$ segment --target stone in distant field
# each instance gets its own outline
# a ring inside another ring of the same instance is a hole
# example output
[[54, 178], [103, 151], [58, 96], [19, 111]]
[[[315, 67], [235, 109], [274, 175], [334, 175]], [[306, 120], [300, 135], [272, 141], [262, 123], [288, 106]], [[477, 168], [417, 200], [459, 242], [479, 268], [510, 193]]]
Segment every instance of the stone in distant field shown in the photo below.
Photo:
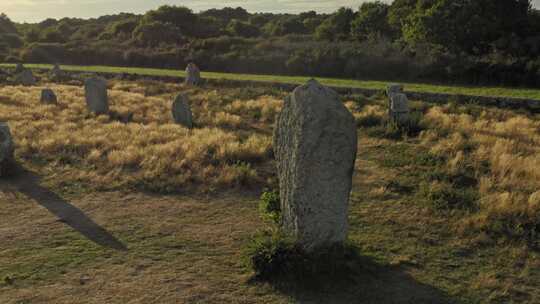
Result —
[[313, 79], [306, 84], [296, 88], [291, 96], [287, 97], [283, 109], [278, 118], [273, 140], [274, 152], [277, 162], [277, 168], [279, 180], [283, 227], [284, 231], [295, 238], [304, 250], [311, 251], [321, 247], [343, 244], [347, 237], [348, 227], [348, 207], [357, 148], [357, 130], [354, 117], [343, 104], [335, 91], [323, 86]]
[[186, 76], [185, 83], [189, 85], [199, 85], [201, 81], [199, 68], [193, 63], [189, 63], [186, 68]]
[[193, 128], [193, 119], [188, 97], [184, 94], [179, 94], [176, 98], [172, 105], [172, 115], [175, 122], [184, 126], [188, 128]]
[[52, 81], [61, 81], [66, 79], [67, 74], [62, 70], [58, 64], [55, 64], [54, 66], [49, 73], [49, 76]]
[[57, 97], [55, 93], [50, 89], [43, 89], [41, 93], [41, 100], [40, 98], [41, 103], [48, 104], [57, 104]]
[[107, 114], [109, 111], [108, 99], [107, 90], [107, 83], [105, 79], [99, 78], [90, 78], [85, 81], [85, 94], [87, 107], [89, 111], [94, 113], [98, 115], [103, 114]]
[[402, 124], [406, 124], [409, 119], [409, 112], [410, 112], [408, 103], [408, 99], [406, 95], [402, 93], [397, 93], [390, 96], [390, 116], [391, 120], [395, 123]]
[[399, 93], [403, 93], [404, 88], [403, 85], [399, 84], [389, 84], [387, 87], [387, 92], [386, 92], [388, 97], [391, 97], [391, 95]]
[[13, 141], [9, 127], [6, 123], [0, 121], [0, 177], [6, 174], [8, 170], [10, 165], [14, 162], [14, 146]]
[[15, 82], [20, 85], [27, 86], [32, 86], [36, 84], [36, 80], [31, 70], [28, 69], [24, 69], [23, 71], [15, 76]]
[[125, 124], [130, 123], [134, 120], [133, 119], [134, 115], [133, 112], [120, 113], [115, 111], [111, 111], [109, 112], [110, 118], [111, 120], [118, 121]]
[[24, 65], [21, 63], [19, 63], [16, 65], [15, 74], [19, 74], [22, 73], [25, 69]]

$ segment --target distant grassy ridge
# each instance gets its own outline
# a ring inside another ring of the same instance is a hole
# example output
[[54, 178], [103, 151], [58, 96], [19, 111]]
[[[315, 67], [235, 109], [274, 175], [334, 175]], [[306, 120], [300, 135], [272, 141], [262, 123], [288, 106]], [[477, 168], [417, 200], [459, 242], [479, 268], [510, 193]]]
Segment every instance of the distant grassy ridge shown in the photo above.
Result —
[[[536, 100], [540, 100], [540, 89], [526, 88], [498, 87], [464, 86], [460, 86], [414, 83], [403, 83], [408, 91], [423, 93], [434, 93], [458, 95], [519, 98]], [[104, 73], [123, 73], [153, 76], [162, 76], [185, 77], [185, 72], [181, 70], [127, 67], [95, 66], [82, 66], [62, 65], [63, 70], [74, 71]], [[202, 77], [209, 79], [221, 79], [241, 81], [276, 82], [280, 83], [303, 84], [312, 77], [305, 76], [290, 76], [268, 75], [240, 74], [232, 73], [202, 72]], [[329, 86], [353, 88], [384, 90], [390, 81], [372, 81], [315, 77], [322, 83]], [[53, 65], [43, 64], [26, 64], [27, 67], [35, 69], [50, 69]], [[13, 67], [13, 64], [0, 64], [3, 67]]]

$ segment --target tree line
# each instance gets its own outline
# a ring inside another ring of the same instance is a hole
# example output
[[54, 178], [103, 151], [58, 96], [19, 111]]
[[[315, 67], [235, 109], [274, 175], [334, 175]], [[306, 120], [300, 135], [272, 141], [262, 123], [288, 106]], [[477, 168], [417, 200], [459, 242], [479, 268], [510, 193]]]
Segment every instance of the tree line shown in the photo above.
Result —
[[204, 70], [231, 72], [323, 76], [348, 78], [447, 82], [458, 83], [535, 86], [540, 84], [540, 11], [532, 8], [530, 0], [396, 0], [391, 4], [375, 1], [361, 3], [358, 9], [340, 8], [332, 14], [322, 14], [312, 11], [296, 14], [251, 13], [240, 7], [234, 8], [212, 9], [198, 13], [181, 6], [163, 6], [141, 15], [123, 13], [91, 19], [65, 18], [59, 20], [47, 19], [39, 23], [14, 23], [4, 14], [0, 14], [0, 62], [16, 62], [111, 65], [174, 68], [181, 68], [193, 60]]

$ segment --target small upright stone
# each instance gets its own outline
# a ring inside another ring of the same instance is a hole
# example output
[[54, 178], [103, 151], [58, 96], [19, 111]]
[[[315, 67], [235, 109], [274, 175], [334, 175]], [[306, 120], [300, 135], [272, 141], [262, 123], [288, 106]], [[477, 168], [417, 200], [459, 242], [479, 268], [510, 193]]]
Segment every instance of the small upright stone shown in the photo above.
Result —
[[396, 93], [391, 95], [390, 100], [390, 117], [393, 122], [402, 125], [407, 124], [409, 120], [409, 112], [410, 112], [408, 103], [408, 99], [406, 95], [402, 93]]
[[186, 76], [185, 83], [189, 85], [199, 85], [201, 81], [200, 74], [200, 69], [193, 63], [189, 63], [186, 68]]
[[15, 71], [15, 74], [19, 74], [22, 73], [25, 69], [24, 65], [21, 63], [17, 63]]
[[101, 78], [93, 77], [95, 78], [90, 78], [85, 81], [85, 94], [87, 107], [89, 111], [94, 113], [98, 115], [103, 114], [107, 114], [109, 111], [108, 99], [107, 90], [107, 81]]
[[53, 90], [46, 88], [48, 89], [43, 89], [41, 93], [41, 100], [40, 98], [41, 103], [46, 104], [57, 104], [57, 97]]
[[24, 69], [23, 71], [15, 76], [15, 82], [20, 85], [27, 86], [32, 86], [36, 84], [36, 80], [31, 70], [28, 69]]
[[387, 90], [386, 92], [388, 97], [390, 98], [393, 94], [402, 93], [403, 93], [404, 89], [403, 85], [399, 84], [390, 84], [387, 86]]
[[357, 149], [357, 130], [354, 118], [341, 101], [337, 93], [311, 79], [307, 84], [296, 88], [290, 96], [286, 98], [283, 109], [278, 118], [274, 133], [273, 144], [279, 180], [283, 230], [294, 237], [302, 248], [309, 252], [321, 247], [343, 244], [347, 237], [348, 229], [348, 207]]
[[4, 176], [7, 172], [14, 161], [14, 145], [11, 133], [8, 125], [4, 122], [0, 122], [0, 176]]
[[184, 126], [188, 128], [193, 128], [193, 121], [192, 112], [189, 103], [188, 97], [184, 94], [179, 94], [174, 101], [172, 105], [172, 115], [175, 122]]
[[62, 81], [66, 79], [67, 74], [62, 70], [58, 64], [55, 64], [54, 66], [49, 73], [49, 76], [52, 81]]

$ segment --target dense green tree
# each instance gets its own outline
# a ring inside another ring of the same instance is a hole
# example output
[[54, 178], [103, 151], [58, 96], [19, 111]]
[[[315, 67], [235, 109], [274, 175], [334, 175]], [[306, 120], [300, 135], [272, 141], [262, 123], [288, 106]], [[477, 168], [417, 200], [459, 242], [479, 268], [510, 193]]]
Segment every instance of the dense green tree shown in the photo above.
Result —
[[240, 7], [234, 8], [226, 7], [222, 9], [211, 9], [203, 12], [199, 15], [202, 16], [213, 17], [219, 20], [223, 20], [227, 23], [234, 19], [243, 21], [247, 21], [249, 19], [250, 15], [246, 10]]
[[150, 46], [158, 46], [163, 43], [176, 44], [180, 43], [182, 39], [181, 30], [169, 23], [164, 23], [155, 21], [153, 22], [144, 22], [137, 26], [133, 33], [133, 38], [139, 43], [143, 45]]
[[56, 26], [52, 26], [52, 27], [47, 28], [42, 31], [41, 32], [39, 40], [41, 42], [54, 43], [58, 43], [65, 42], [67, 37], [63, 36], [61, 32], [58, 30]]
[[161, 27], [165, 24], [170, 24], [177, 28], [185, 35], [192, 35], [197, 32], [198, 16], [193, 13], [189, 8], [180, 6], [170, 6], [166, 5], [162, 6], [156, 10], [148, 11], [141, 22], [148, 24], [153, 24], [153, 26], [159, 26], [156, 24], [162, 24]]
[[298, 17], [292, 16], [284, 16], [286, 17], [279, 18], [270, 22], [265, 25], [264, 30], [268, 35], [273, 36], [282, 36], [290, 34], [303, 34], [307, 33], [307, 29]]
[[404, 24], [413, 12], [415, 11], [418, 0], [394, 0], [390, 6], [388, 10], [387, 17], [387, 21], [392, 30], [397, 33], [401, 33], [401, 30]]
[[329, 40], [342, 40], [346, 39], [350, 36], [351, 30], [351, 23], [355, 16], [354, 12], [351, 9], [342, 7], [335, 13], [327, 18], [316, 30], [315, 34], [318, 39]]
[[128, 19], [127, 19], [115, 22], [111, 25], [111, 33], [115, 36], [122, 36], [131, 35], [140, 22], [137, 18], [130, 18]]
[[249, 38], [258, 36], [260, 33], [258, 27], [254, 26], [249, 23], [240, 21], [241, 20], [232, 19], [229, 23], [226, 29], [226, 31], [230, 34], [234, 36], [239, 36]]
[[506, 39], [522, 31], [528, 27], [528, 15], [530, 7], [530, 0], [507, 0], [503, 1], [481, 0], [419, 0], [415, 9], [405, 22], [402, 29], [404, 37], [410, 44], [422, 43], [426, 42], [443, 46], [455, 52], [462, 51], [474, 54], [483, 54], [489, 51], [492, 43], [500, 39]]
[[10, 20], [8, 16], [3, 13], [1, 13], [0, 16], [0, 33], [7, 33], [16, 34], [17, 32], [17, 30], [15, 24]]
[[356, 17], [352, 22], [351, 27], [352, 35], [359, 40], [366, 40], [373, 37], [390, 36], [391, 34], [391, 29], [388, 23], [387, 15], [389, 7], [390, 6], [380, 1], [376, 1], [372, 2], [366, 2], [362, 4]]

